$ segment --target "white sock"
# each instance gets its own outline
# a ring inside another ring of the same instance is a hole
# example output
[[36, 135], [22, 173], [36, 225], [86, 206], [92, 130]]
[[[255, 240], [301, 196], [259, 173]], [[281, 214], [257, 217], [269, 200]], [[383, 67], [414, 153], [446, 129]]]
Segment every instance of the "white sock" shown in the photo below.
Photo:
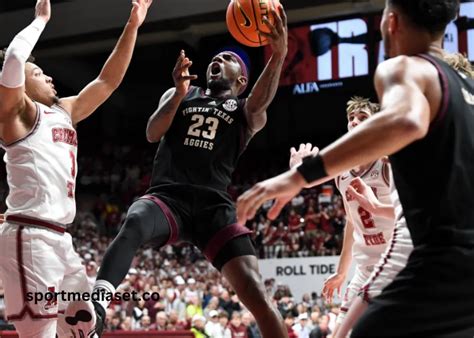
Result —
[[[104, 291], [113, 295], [115, 294], [116, 290], [114, 286], [109, 282], [105, 280], [96, 280], [96, 281], [93, 288], [93, 293], [95, 294], [96, 292], [99, 293]], [[103, 308], [105, 312], [110, 303], [110, 300], [105, 299], [105, 297], [100, 297], [97, 301]]]

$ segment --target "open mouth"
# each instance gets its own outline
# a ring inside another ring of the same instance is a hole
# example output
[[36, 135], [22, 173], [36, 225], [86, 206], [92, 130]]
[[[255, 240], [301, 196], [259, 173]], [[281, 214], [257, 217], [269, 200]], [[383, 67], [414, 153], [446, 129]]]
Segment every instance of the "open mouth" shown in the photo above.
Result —
[[211, 66], [211, 71], [210, 73], [213, 77], [221, 75], [221, 69], [220, 65], [216, 62], [214, 62]]

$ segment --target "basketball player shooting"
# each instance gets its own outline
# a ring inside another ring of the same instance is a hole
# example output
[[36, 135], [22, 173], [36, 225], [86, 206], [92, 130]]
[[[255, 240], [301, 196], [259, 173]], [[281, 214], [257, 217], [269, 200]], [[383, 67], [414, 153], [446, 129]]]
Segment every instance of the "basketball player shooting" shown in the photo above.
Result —
[[379, 296], [373, 299], [352, 332], [352, 337], [385, 336], [474, 336], [474, 303], [465, 301], [474, 298], [474, 210], [471, 205], [474, 200], [474, 108], [474, 82], [444, 63], [442, 45], [446, 27], [458, 14], [459, 0], [387, 0], [381, 23], [386, 55], [391, 58], [378, 66], [375, 76], [375, 85], [382, 107], [381, 112], [316, 155], [304, 160], [302, 165], [283, 174], [257, 184], [239, 198], [237, 212], [239, 224], [253, 218], [259, 207], [267, 200], [277, 199], [268, 216], [274, 219], [286, 203], [310, 182], [317, 184], [364, 163], [369, 163], [389, 154], [394, 178], [414, 247], [406, 265], [390, 285], [385, 288]]
[[[4, 223], [0, 225], [0, 279], [4, 282], [6, 313], [7, 319], [13, 322], [20, 337], [34, 337], [51, 338], [56, 336], [56, 330], [61, 337], [66, 337], [66, 327], [59, 326], [58, 313], [65, 308], [64, 302], [53, 300], [35, 302], [26, 298], [28, 292], [90, 291], [85, 270], [78, 255], [74, 250], [71, 237], [66, 231], [66, 225], [73, 221], [76, 210], [74, 192], [77, 169], [77, 138], [74, 126], [94, 112], [114, 91], [122, 81], [131, 59], [137, 36], [137, 30], [145, 19], [151, 0], [134, 0], [131, 14], [121, 37], [97, 78], [87, 85], [78, 95], [59, 99], [52, 80], [40, 67], [29, 61], [30, 54], [51, 16], [50, 0], [37, 0], [34, 21], [13, 39], [1, 60], [3, 65], [0, 76], [0, 138], [6, 153], [5, 157], [9, 194], [6, 201], [7, 207]], [[87, 336], [88, 332], [77, 332], [75, 336]], [[76, 328], [81, 329], [80, 322]]]
[[[244, 305], [254, 314], [264, 338], [276, 338], [287, 337], [287, 331], [280, 315], [267, 295], [258, 268], [256, 253], [249, 236], [250, 232], [246, 227], [237, 225], [234, 205], [226, 191], [238, 159], [253, 135], [263, 128], [266, 122], [266, 110], [276, 93], [282, 66], [287, 52], [287, 21], [285, 11], [280, 6], [279, 13], [272, 9], [275, 25], [265, 20], [270, 29], [268, 36], [273, 53], [265, 68], [246, 99], [237, 98], [244, 92], [248, 82], [248, 70], [241, 58], [233, 52], [225, 51], [214, 56], [207, 69], [207, 88], [194, 87], [189, 83], [198, 76], [189, 73], [192, 62], [181, 50], [172, 74], [175, 86], [164, 93], [157, 109], [149, 119], [147, 127], [147, 139], [151, 142], [160, 142], [154, 162], [151, 186], [147, 195], [134, 202], [130, 208], [121, 230], [105, 253], [93, 292], [104, 291], [112, 295], [125, 276], [139, 247], [147, 242], [157, 249], [177, 241], [187, 241], [198, 247], [206, 257], [227, 279]], [[106, 300], [94, 303], [97, 315], [97, 333], [102, 331], [102, 321], [109, 304]]]

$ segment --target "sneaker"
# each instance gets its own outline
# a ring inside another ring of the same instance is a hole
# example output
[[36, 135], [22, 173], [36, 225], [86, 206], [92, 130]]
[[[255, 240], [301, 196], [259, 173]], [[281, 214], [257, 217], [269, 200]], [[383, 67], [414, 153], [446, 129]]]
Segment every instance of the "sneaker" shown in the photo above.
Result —
[[94, 337], [100, 338], [102, 335], [104, 328], [105, 319], [106, 315], [104, 308], [98, 303], [96, 302], [92, 302], [93, 304], [96, 317], [96, 322], [94, 330], [94, 333], [97, 335]]
[[62, 319], [58, 321], [58, 332], [61, 338], [64, 334], [64, 337], [96, 338], [95, 331], [97, 319], [95, 308], [91, 301], [75, 301], [69, 303]]

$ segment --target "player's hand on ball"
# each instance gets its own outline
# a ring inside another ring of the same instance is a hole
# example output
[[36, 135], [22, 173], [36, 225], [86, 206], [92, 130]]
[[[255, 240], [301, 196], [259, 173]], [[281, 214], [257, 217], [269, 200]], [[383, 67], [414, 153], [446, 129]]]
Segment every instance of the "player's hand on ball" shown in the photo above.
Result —
[[51, 16], [51, 7], [50, 0], [37, 0], [36, 6], [35, 9], [35, 18], [40, 18], [44, 20], [46, 22], [48, 22]]
[[172, 74], [176, 90], [176, 93], [183, 96], [187, 94], [190, 85], [190, 81], [197, 79], [197, 75], [190, 75], [189, 70], [192, 64], [191, 60], [185, 56], [184, 50], [181, 50], [180, 54], [178, 58]]
[[299, 166], [302, 162], [305, 157], [310, 156], [315, 156], [319, 153], [319, 148], [317, 147], [313, 147], [311, 143], [307, 143], [305, 144], [301, 144], [297, 152], [293, 146], [290, 150], [290, 160], [289, 164], [290, 168], [293, 168]]
[[279, 14], [275, 8], [270, 9], [274, 19], [274, 25], [269, 21], [267, 17], [263, 18], [264, 24], [270, 29], [270, 34], [262, 31], [258, 33], [268, 39], [274, 55], [277, 55], [282, 58], [285, 58], [288, 48], [288, 38], [287, 17], [282, 5], [278, 7]]
[[151, 5], [153, 0], [133, 0], [132, 3], [132, 9], [129, 21], [129, 23], [133, 25], [137, 28], [141, 26], [145, 19], [149, 8]]

